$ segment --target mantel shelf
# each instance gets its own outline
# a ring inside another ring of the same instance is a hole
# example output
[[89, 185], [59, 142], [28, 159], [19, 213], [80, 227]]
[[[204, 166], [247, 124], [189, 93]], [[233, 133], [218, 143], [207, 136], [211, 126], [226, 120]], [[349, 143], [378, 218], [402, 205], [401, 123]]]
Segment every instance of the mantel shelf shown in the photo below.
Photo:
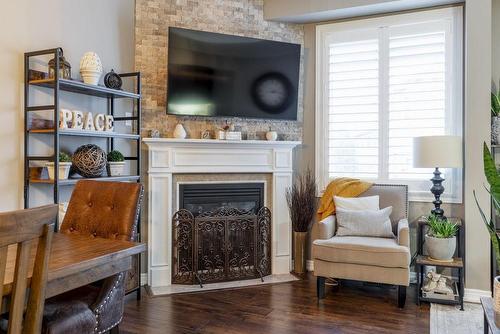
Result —
[[199, 147], [202, 146], [223, 146], [227, 147], [236, 146], [263, 146], [271, 148], [272, 146], [279, 147], [293, 147], [303, 144], [299, 141], [278, 141], [256, 140], [229, 140], [207, 139], [188, 139], [166, 138], [143, 138], [143, 142], [144, 142], [148, 145], [156, 145], [179, 146], [191, 146], [195, 145]]
[[[94, 85], [87, 84], [79, 81], [73, 80], [63, 79], [59, 79], [59, 86], [61, 90], [75, 93], [99, 97], [108, 98], [127, 98], [140, 99], [141, 95], [135, 93], [119, 90], [108, 88], [104, 86]], [[55, 84], [55, 79], [43, 79], [41, 80], [30, 80], [28, 84], [47, 88], [54, 88]]]

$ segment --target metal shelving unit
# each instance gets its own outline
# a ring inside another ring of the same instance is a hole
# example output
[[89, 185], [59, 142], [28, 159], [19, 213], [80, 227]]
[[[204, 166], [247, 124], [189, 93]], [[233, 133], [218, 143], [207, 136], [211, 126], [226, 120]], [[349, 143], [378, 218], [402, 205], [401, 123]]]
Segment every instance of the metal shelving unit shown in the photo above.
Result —
[[[24, 157], [24, 208], [30, 207], [30, 187], [41, 185], [52, 185], [53, 203], [59, 203], [60, 186], [71, 186], [83, 178], [79, 177], [59, 180], [59, 162], [57, 158], [60, 152], [61, 139], [66, 137], [103, 138], [107, 141], [105, 150], [109, 152], [115, 148], [115, 139], [128, 140], [136, 143], [135, 155], [125, 157], [126, 160], [135, 162], [135, 174], [124, 176], [91, 178], [93, 180], [135, 182], [140, 182], [141, 168], [140, 130], [141, 124], [141, 72], [136, 72], [119, 74], [120, 77], [135, 80], [135, 92], [113, 89], [102, 86], [91, 85], [78, 81], [59, 78], [59, 70], [54, 71], [54, 78], [39, 80], [29, 80], [30, 66], [35, 57], [48, 57], [52, 56], [55, 60], [55, 68], [59, 69], [59, 60], [62, 53], [62, 48], [49, 49], [25, 53], [24, 58]], [[62, 92], [85, 95], [107, 100], [107, 114], [114, 116], [114, 122], [122, 122], [126, 121], [135, 122], [133, 128], [135, 133], [95, 132], [89, 132], [67, 129], [62, 130], [58, 128], [59, 121], [60, 99]], [[32, 154], [30, 146], [30, 139], [31, 135], [52, 136], [52, 155], [46, 156]], [[34, 178], [30, 176], [31, 163], [37, 161], [54, 161], [54, 179]], [[30, 129], [29, 114], [36, 111], [53, 112], [53, 127], [45, 129]], [[53, 103], [49, 105], [31, 105], [30, 96], [30, 90], [36, 87], [53, 92]], [[115, 116], [115, 99], [133, 99], [132, 116], [127, 117]], [[129, 293], [135, 291], [140, 299], [140, 257], [137, 257], [135, 272], [138, 285], [127, 291]], [[136, 240], [140, 242], [140, 234], [139, 232]], [[141, 230], [139, 221], [138, 232]]]

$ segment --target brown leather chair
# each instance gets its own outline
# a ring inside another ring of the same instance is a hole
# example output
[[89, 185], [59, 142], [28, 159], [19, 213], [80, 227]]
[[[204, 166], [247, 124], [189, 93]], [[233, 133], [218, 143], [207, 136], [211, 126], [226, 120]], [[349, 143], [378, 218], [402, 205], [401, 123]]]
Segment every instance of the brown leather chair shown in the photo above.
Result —
[[[83, 180], [77, 183], [71, 197], [68, 208], [60, 229], [60, 233], [84, 235], [111, 239], [128, 240], [134, 240], [136, 233], [143, 191], [141, 183], [108, 182]], [[94, 285], [89, 285], [60, 295], [47, 300], [44, 312], [42, 333], [52, 334], [59, 333], [71, 334], [100, 333], [111, 331], [118, 332], [118, 325], [123, 317], [126, 272], [122, 272]]]

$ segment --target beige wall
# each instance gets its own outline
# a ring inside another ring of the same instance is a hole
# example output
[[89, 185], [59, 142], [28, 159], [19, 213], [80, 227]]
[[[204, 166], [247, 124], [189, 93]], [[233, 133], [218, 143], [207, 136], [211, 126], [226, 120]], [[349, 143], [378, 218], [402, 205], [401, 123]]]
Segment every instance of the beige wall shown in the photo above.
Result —
[[[489, 197], [482, 187], [484, 182], [481, 147], [483, 141], [490, 142], [489, 96], [491, 70], [491, 0], [472, 0], [466, 2], [465, 34], [466, 42], [465, 67], [465, 112], [464, 129], [465, 135], [464, 204], [445, 205], [444, 209], [452, 215], [465, 218], [466, 234], [466, 285], [467, 289], [490, 290], [490, 265], [489, 238], [480, 216], [472, 195], [472, 190], [477, 189], [480, 204], [489, 213]], [[297, 160], [302, 169], [308, 166], [314, 167], [314, 48], [315, 24], [305, 24], [304, 30], [306, 65], [304, 107], [304, 148], [299, 152], [300, 156]], [[430, 210], [432, 203], [410, 203], [410, 220]], [[496, 78], [500, 75], [500, 62], [495, 62], [494, 71]], [[496, 15], [500, 16], [498, 0], [494, 0]], [[329, 2], [333, 6], [343, 2], [339, 0]], [[494, 21], [496, 29], [500, 30], [500, 24]], [[293, 1], [296, 6], [300, 6], [300, 1]], [[288, 4], [287, 8], [297, 8], [292, 5]], [[497, 60], [500, 56], [500, 48], [499, 52]]]
[[[20, 208], [23, 204], [23, 85], [23, 53], [27, 51], [57, 47], [62, 47], [67, 60], [72, 64], [73, 76], [77, 76], [80, 57], [87, 51], [96, 51], [101, 58], [105, 71], [113, 68], [117, 71], [131, 71], [134, 65], [134, 0], [84, 0], [49, 0], [45, 1], [17, 0], [15, 1], [3, 1], [0, 13], [0, 79], [0, 155], [0, 211]], [[78, 98], [66, 93], [61, 100], [61, 106], [80, 108], [86, 111], [99, 110], [102, 105], [87, 98]], [[42, 188], [34, 194], [37, 203], [47, 199]], [[74, 140], [70, 146], [75, 147], [81, 143]], [[68, 191], [62, 196], [67, 198]]]

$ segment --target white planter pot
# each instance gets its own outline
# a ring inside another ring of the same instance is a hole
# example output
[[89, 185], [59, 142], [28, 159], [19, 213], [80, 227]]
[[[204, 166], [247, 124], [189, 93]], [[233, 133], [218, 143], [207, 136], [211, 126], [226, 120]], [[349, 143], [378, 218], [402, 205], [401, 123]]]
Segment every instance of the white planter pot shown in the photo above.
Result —
[[456, 248], [456, 237], [448, 238], [437, 238], [429, 235], [425, 235], [425, 243], [427, 251], [430, 257], [435, 260], [442, 261], [452, 261]]
[[83, 71], [83, 70], [80, 72], [84, 83], [94, 85], [98, 85], [102, 72], [90, 71]]
[[97, 85], [102, 74], [103, 70], [102, 64], [100, 59], [98, 55], [94, 52], [86, 52], [81, 59], [80, 64], [80, 73], [84, 82], [88, 84]]
[[124, 161], [122, 162], [108, 162], [108, 175], [111, 176], [120, 176], [124, 175], [124, 171], [125, 163]]
[[[59, 180], [63, 180], [68, 178], [70, 170], [70, 168], [72, 164], [71, 162], [59, 162], [59, 176], [58, 174]], [[48, 162], [47, 161], [46, 166], [48, 170], [48, 174], [50, 179], [55, 179], [54, 162]]]

